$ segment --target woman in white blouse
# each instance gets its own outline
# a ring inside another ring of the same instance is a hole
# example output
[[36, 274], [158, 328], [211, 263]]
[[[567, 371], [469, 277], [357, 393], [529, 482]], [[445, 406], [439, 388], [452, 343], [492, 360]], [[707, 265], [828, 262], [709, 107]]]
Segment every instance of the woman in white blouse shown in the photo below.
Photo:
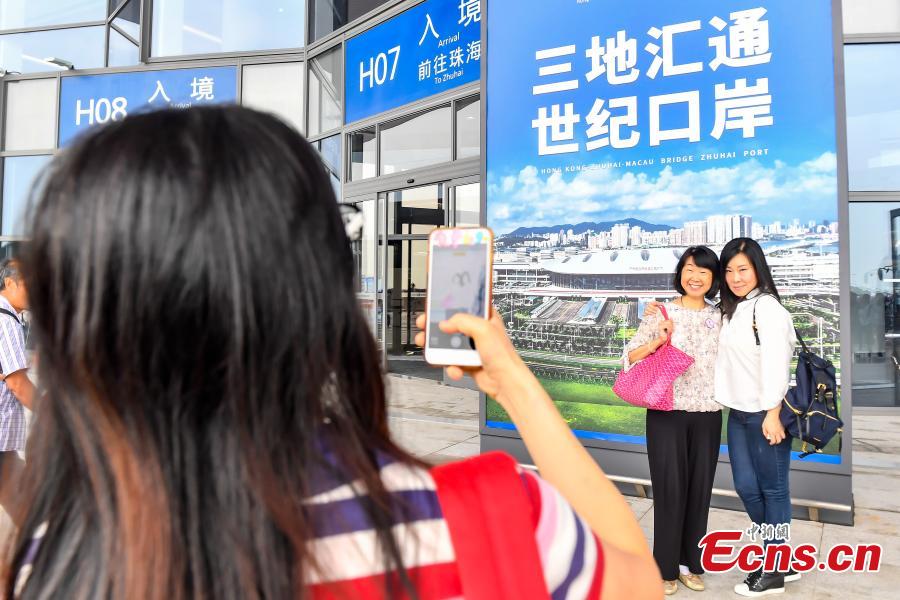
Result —
[[[736, 238], [724, 246], [720, 257], [725, 285], [721, 291], [722, 324], [715, 370], [715, 399], [730, 409], [727, 424], [727, 440], [735, 489], [752, 521], [758, 525], [788, 524], [791, 519], [789, 480], [791, 441], [780, 421], [780, 407], [790, 382], [790, 363], [796, 341], [790, 314], [782, 305], [763, 252], [758, 243], [749, 238]], [[743, 582], [735, 586], [735, 593], [751, 597], [783, 591], [785, 581], [800, 579], [797, 573], [765, 573], [760, 570], [748, 575]]]
[[673, 345], [693, 357], [695, 362], [673, 383], [674, 411], [647, 410], [646, 419], [647, 450], [654, 500], [654, 555], [664, 581], [664, 590], [667, 595], [677, 592], [678, 580], [691, 589], [698, 591], [705, 589], [698, 543], [706, 532], [711, 494], [720, 445], [722, 423], [721, 408], [714, 398], [713, 379], [721, 318], [720, 311], [709, 302], [717, 293], [719, 286], [719, 262], [715, 252], [704, 246], [693, 246], [684, 252], [676, 268], [674, 286], [680, 297], [663, 305], [670, 319], [664, 321], [655, 309], [645, 316], [636, 334], [626, 346], [624, 360], [626, 369], [657, 350], [671, 332]]

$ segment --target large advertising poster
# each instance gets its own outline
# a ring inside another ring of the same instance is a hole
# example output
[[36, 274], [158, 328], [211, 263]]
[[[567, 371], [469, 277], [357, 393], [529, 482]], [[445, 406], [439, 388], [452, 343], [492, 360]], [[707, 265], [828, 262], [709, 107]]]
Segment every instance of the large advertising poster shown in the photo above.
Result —
[[[681, 252], [689, 245], [705, 244], [717, 252], [733, 237], [753, 237], [763, 246], [781, 295], [799, 330], [813, 349], [839, 365], [839, 307], [838, 200], [832, 0], [721, 0], [618, 2], [603, 0], [491, 0], [488, 6], [486, 101], [486, 172], [487, 222], [496, 234], [495, 301], [516, 344], [578, 436], [643, 445], [645, 411], [626, 404], [611, 391], [626, 342], [635, 332], [647, 301], [673, 298], [673, 272]], [[487, 400], [486, 427], [511, 429], [509, 419], [497, 403]], [[805, 460], [840, 462], [836, 438], [825, 453]]]

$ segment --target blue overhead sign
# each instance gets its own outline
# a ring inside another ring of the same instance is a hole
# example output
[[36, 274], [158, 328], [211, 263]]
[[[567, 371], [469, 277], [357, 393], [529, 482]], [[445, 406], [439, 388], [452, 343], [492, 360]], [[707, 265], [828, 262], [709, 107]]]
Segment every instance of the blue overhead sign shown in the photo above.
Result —
[[237, 98], [237, 85], [236, 66], [215, 67], [151, 71], [66, 77], [62, 77], [59, 122], [59, 147], [64, 146], [80, 133], [93, 125], [121, 119], [140, 110], [171, 107], [184, 108], [205, 104], [235, 102]]
[[345, 66], [345, 123], [350, 123], [467, 83], [480, 79], [481, 45], [480, 36], [481, 0], [427, 0], [374, 28], [349, 40], [346, 45]]

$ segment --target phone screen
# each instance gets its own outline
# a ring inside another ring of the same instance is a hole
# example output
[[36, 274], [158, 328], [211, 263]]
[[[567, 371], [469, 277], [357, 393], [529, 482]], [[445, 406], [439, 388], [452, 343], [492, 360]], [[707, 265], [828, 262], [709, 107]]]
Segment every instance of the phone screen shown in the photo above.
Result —
[[[471, 350], [469, 337], [460, 334], [449, 335], [440, 330], [438, 323], [451, 317], [457, 313], [462, 312], [484, 317], [486, 313], [488, 272], [488, 262], [486, 254], [490, 249], [488, 243], [475, 243], [470, 245], [464, 244], [449, 246], [435, 244], [432, 248], [431, 268], [432, 268], [429, 310], [429, 344], [432, 348], [454, 350]], [[482, 233], [478, 233], [478, 239], [481, 242]]]

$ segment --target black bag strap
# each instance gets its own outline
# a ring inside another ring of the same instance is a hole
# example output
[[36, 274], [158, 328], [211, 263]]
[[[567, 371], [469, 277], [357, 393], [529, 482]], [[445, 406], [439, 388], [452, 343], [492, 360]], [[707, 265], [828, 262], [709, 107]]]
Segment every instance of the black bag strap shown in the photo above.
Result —
[[770, 295], [772, 294], [760, 293], [755, 300], [753, 305], [752, 320], [752, 327], [754, 334], [756, 345], [760, 347], [760, 342], [756, 318], [756, 307], [758, 302], [760, 298], [766, 295]]
[[794, 327], [795, 336], [801, 347], [803, 352], [807, 354], [810, 354], [809, 348], [800, 334], [796, 327]]
[[758, 302], [758, 298], [756, 302], [754, 302], [752, 320], [752, 327], [755, 339], [756, 346], [760, 346], [760, 341], [756, 319], [756, 303]]
[[824, 406], [832, 413], [837, 413], [837, 408], [835, 400], [834, 390], [830, 389], [831, 385], [831, 381], [827, 374], [822, 370], [818, 368], [813, 368], [813, 376], [817, 390], [816, 397], [819, 401]]
[[[765, 295], [771, 295], [769, 294], [760, 294], [754, 302], [752, 317], [752, 327], [754, 334], [756, 346], [760, 346], [760, 342], [756, 317], [756, 305], [760, 298]], [[805, 342], [795, 326], [794, 329], [795, 335], [804, 352], [809, 353], [809, 350]]]

